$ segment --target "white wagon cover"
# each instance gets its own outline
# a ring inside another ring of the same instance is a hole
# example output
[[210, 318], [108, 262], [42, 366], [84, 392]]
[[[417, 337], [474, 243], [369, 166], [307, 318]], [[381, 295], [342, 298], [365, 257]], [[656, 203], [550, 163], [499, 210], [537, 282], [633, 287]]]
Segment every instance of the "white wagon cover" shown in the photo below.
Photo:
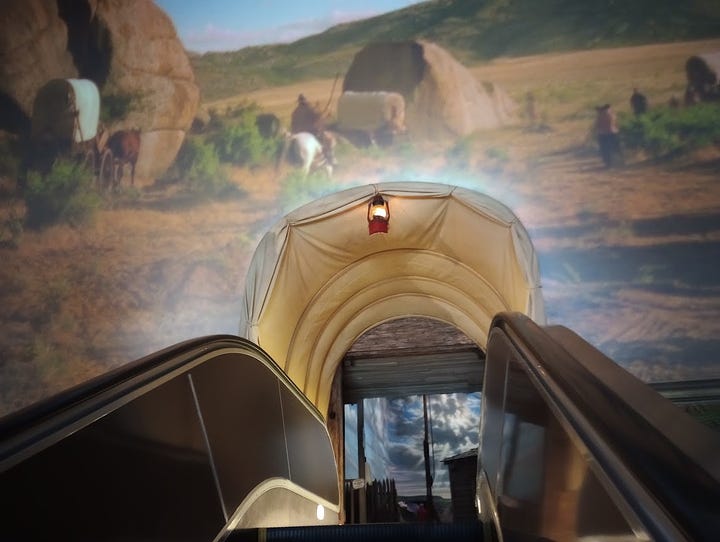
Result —
[[[403, 182], [369, 185], [338, 192], [297, 209], [275, 224], [260, 241], [247, 272], [239, 333], [263, 347], [317, 407], [324, 413], [327, 409], [334, 372], [346, 351], [364, 332], [381, 323], [406, 316], [424, 316], [455, 325], [484, 349], [493, 316], [501, 311], [520, 311], [544, 325], [545, 317], [537, 258], [526, 229], [509, 209], [495, 199], [468, 189], [436, 183]], [[377, 193], [387, 200], [390, 211], [389, 233], [368, 235], [367, 205]]]

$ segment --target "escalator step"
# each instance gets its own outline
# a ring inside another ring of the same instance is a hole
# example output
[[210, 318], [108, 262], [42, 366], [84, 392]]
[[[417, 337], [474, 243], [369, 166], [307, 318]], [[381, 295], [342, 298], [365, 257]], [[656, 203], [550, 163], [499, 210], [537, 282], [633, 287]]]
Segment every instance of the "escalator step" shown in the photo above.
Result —
[[477, 542], [483, 539], [482, 525], [479, 521], [447, 524], [401, 523], [341, 525], [255, 529], [233, 531], [224, 540], [228, 542], [249, 542], [253, 541], [282, 542], [321, 541], [340, 540], [347, 542], [369, 541], [374, 542], [390, 542], [410, 540], [414, 542], [443, 542], [449, 540], [456, 542], [472, 541]]

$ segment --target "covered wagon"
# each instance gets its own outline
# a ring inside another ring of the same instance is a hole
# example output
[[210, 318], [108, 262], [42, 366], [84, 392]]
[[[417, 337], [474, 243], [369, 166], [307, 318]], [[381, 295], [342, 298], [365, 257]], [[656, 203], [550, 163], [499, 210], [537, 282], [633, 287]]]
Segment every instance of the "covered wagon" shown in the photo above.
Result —
[[345, 91], [338, 100], [336, 129], [347, 136], [358, 135], [364, 135], [370, 143], [391, 143], [395, 134], [405, 133], [405, 101], [401, 93], [382, 91], [368, 91], [364, 92], [352, 91]]
[[705, 53], [692, 56], [687, 60], [685, 65], [688, 85], [688, 88], [696, 93], [698, 98], [702, 101], [715, 101], [720, 100], [720, 51]]
[[112, 155], [104, 148], [106, 134], [99, 133], [100, 97], [98, 89], [93, 81], [85, 79], [53, 79], [40, 88], [34, 100], [32, 113], [29, 152], [27, 163], [29, 168], [47, 172], [57, 158], [63, 156], [77, 159], [85, 163], [94, 173], [102, 178], [104, 169], [108, 178], [112, 175]]

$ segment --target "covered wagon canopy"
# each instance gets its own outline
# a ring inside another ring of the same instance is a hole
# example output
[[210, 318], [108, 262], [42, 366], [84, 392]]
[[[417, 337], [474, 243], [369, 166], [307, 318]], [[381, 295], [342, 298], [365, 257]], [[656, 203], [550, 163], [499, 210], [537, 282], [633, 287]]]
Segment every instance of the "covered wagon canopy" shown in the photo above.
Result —
[[[384, 322], [408, 316], [429, 317], [455, 326], [484, 349], [492, 317], [501, 310], [521, 311], [542, 324], [545, 318], [537, 259], [526, 230], [509, 209], [488, 196], [459, 187], [429, 183], [385, 183], [349, 189], [323, 198], [294, 211], [274, 226], [261, 240], [248, 269], [239, 333], [257, 343], [268, 352], [322, 413], [327, 410], [334, 373], [345, 352], [363, 333]], [[389, 233], [368, 235], [368, 203], [379, 193], [388, 201], [390, 212]]]
[[85, 79], [53, 79], [39, 89], [33, 104], [31, 127], [33, 138], [49, 141], [76, 143], [92, 140], [97, 134], [100, 111], [100, 98], [98, 89], [93, 81]]
[[702, 99], [706, 99], [712, 96], [717, 95], [718, 91], [717, 86], [720, 82], [720, 51], [716, 51], [692, 56], [686, 61], [686, 72], [688, 83], [691, 86], [699, 93]]
[[479, 130], [496, 128], [508, 124], [512, 119], [516, 106], [510, 97], [499, 87], [491, 83], [478, 81], [467, 68], [454, 59], [451, 54], [436, 44], [420, 40], [414, 41], [369, 44], [356, 54], [343, 82], [343, 91], [384, 91], [401, 93], [406, 103], [406, 124], [410, 136], [435, 137], [439, 134], [449, 134], [455, 136], [465, 136]]

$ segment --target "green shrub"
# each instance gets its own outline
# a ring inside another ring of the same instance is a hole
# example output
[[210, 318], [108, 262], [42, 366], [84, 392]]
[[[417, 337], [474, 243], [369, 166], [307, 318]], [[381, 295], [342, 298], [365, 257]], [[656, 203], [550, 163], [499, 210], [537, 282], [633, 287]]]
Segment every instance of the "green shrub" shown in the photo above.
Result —
[[192, 193], [215, 197], [226, 193], [235, 187], [230, 181], [226, 172], [221, 165], [218, 154], [213, 144], [204, 142], [201, 138], [187, 137], [184, 142], [172, 167], [164, 177], [169, 180], [183, 182]]
[[17, 141], [6, 138], [0, 138], [0, 177], [6, 177], [12, 179], [16, 179], [19, 173], [20, 157], [20, 149]]
[[39, 228], [57, 223], [67, 223], [74, 226], [87, 222], [94, 216], [95, 212], [100, 206], [102, 201], [93, 185], [93, 172], [83, 164], [71, 159], [57, 159], [47, 174], [43, 175], [36, 171], [29, 171], [25, 193], [26, 213], [26, 225], [31, 228]]
[[472, 138], [468, 136], [458, 139], [445, 153], [445, 158], [449, 165], [459, 169], [466, 169], [470, 167], [470, 164], [472, 152]]
[[243, 110], [238, 121], [221, 127], [218, 132], [210, 136], [210, 140], [215, 146], [221, 161], [233, 163], [239, 165], [258, 166], [269, 162], [277, 149], [277, 141], [264, 139], [260, 134], [255, 123], [256, 115], [248, 110]]
[[101, 96], [100, 117], [101, 122], [108, 124], [125, 119], [133, 108], [139, 107], [143, 97], [141, 93], [118, 93], [116, 94], [109, 94]]
[[0, 220], [0, 247], [7, 247], [18, 248], [23, 231], [23, 219], [16, 213], [11, 211], [8, 216]]
[[324, 171], [317, 171], [305, 176], [301, 170], [294, 170], [281, 180], [281, 192], [279, 197], [283, 212], [289, 212], [301, 206], [332, 192], [335, 188], [331, 180]]
[[414, 144], [408, 139], [403, 138], [393, 146], [393, 151], [395, 154], [397, 156], [408, 159], [417, 157], [418, 152]]
[[208, 109], [208, 129], [212, 131], [216, 131], [221, 129], [225, 127], [226, 123], [224, 119], [220, 114], [217, 108], [213, 107]]
[[656, 158], [676, 156], [720, 141], [720, 106], [713, 104], [699, 104], [692, 107], [680, 109], [658, 109], [641, 116], [624, 115], [620, 117], [620, 125], [622, 141], [627, 148], [644, 150]]
[[509, 160], [509, 156], [507, 150], [501, 148], [495, 147], [490, 147], [485, 150], [485, 156], [491, 160], [495, 160], [501, 163], [507, 163]]

